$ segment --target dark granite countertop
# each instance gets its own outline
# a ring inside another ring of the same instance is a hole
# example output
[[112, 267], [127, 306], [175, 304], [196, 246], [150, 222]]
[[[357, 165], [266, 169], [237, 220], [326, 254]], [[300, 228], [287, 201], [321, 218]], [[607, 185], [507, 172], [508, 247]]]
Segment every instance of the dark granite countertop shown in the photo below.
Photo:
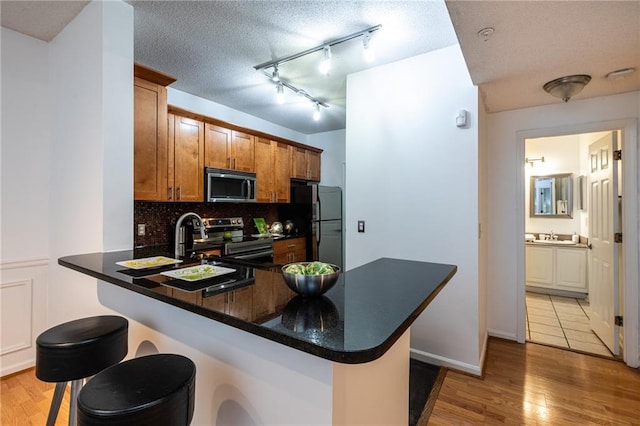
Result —
[[383, 258], [343, 273], [334, 287], [322, 296], [304, 299], [289, 290], [279, 272], [230, 264], [219, 265], [237, 269], [234, 274], [190, 283], [165, 276], [160, 272], [194, 265], [187, 262], [154, 270], [133, 270], [120, 266], [115, 263], [140, 257], [138, 250], [66, 256], [59, 259], [59, 264], [115, 285], [279, 343], [332, 361], [350, 364], [370, 362], [382, 356], [409, 327], [456, 272], [457, 266], [441, 264]]

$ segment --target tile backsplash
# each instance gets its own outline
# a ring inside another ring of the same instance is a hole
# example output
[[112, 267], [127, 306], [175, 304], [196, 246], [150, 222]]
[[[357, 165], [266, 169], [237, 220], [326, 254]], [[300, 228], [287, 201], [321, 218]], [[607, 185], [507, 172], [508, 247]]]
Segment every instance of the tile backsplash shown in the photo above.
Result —
[[[163, 202], [151, 202], [135, 201], [134, 206], [134, 225], [133, 229], [135, 246], [147, 246], [168, 245], [172, 244], [176, 221], [181, 215], [187, 212], [194, 212], [203, 217], [223, 218], [228, 217], [242, 217], [245, 225], [245, 234], [257, 233], [253, 220], [254, 217], [263, 217], [268, 224], [278, 220], [278, 212], [277, 204], [261, 203], [195, 203]], [[145, 236], [137, 236], [137, 224], [145, 224]]]

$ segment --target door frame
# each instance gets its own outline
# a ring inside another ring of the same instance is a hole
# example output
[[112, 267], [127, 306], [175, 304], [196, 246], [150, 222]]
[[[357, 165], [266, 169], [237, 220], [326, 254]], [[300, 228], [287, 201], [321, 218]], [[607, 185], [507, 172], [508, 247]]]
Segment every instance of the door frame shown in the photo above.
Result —
[[516, 228], [513, 236], [516, 249], [516, 263], [517, 289], [516, 293], [517, 339], [519, 343], [525, 343], [525, 246], [523, 237], [525, 233], [525, 201], [524, 196], [525, 174], [524, 170], [525, 160], [525, 139], [560, 136], [607, 131], [621, 130], [622, 168], [623, 196], [622, 211], [623, 220], [622, 231], [624, 237], [622, 245], [623, 249], [623, 306], [624, 318], [623, 335], [624, 343], [622, 355], [625, 362], [630, 367], [637, 368], [640, 364], [640, 338], [638, 306], [640, 301], [638, 279], [640, 273], [637, 260], [639, 251], [638, 221], [640, 178], [638, 171], [638, 127], [636, 119], [622, 119], [519, 131], [517, 132], [516, 155], [520, 172], [516, 174], [516, 180], [519, 203], [516, 203]]

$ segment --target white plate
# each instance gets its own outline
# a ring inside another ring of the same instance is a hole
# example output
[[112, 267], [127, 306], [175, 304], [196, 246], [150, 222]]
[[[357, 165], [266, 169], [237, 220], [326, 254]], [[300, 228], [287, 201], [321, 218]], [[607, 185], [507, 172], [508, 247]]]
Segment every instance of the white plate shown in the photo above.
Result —
[[116, 264], [127, 268], [134, 269], [142, 269], [151, 268], [170, 265], [179, 263], [183, 262], [180, 260], [163, 256], [156, 256], [152, 257], [135, 259], [124, 261], [116, 262]]
[[199, 265], [197, 266], [191, 267], [168, 271], [161, 272], [162, 275], [186, 281], [197, 281], [231, 273], [237, 271], [234, 269], [211, 265]]

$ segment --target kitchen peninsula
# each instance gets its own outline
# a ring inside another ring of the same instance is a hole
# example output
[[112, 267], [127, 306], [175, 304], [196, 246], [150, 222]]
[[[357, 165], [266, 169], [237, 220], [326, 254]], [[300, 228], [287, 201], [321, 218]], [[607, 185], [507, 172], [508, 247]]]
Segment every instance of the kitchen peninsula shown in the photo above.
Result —
[[[59, 264], [101, 280], [98, 290], [101, 303], [156, 330], [160, 342], [163, 336], [175, 336], [189, 347], [206, 352], [215, 368], [198, 363], [195, 424], [222, 424], [227, 421], [255, 424], [298, 424], [302, 419], [297, 412], [305, 412], [312, 417], [304, 419], [305, 424], [408, 424], [409, 327], [456, 272], [456, 266], [384, 258], [343, 273], [335, 286], [321, 297], [305, 299], [295, 295], [286, 286], [279, 271], [224, 264], [236, 270], [224, 280], [208, 280], [192, 283], [167, 277], [160, 272], [187, 266], [183, 263], [152, 270], [133, 270], [116, 264], [136, 257], [133, 250], [70, 256], [59, 259]], [[229, 359], [226, 345], [233, 347], [236, 339], [241, 342], [242, 355], [254, 360]], [[252, 399], [254, 380], [275, 391], [259, 393], [259, 402]], [[278, 373], [273, 377], [263, 370], [255, 371], [255, 362], [265, 362]], [[232, 364], [235, 377], [224, 371], [220, 364]], [[301, 404], [310, 404], [285, 411], [274, 407]], [[213, 380], [203, 377], [211, 369]], [[280, 394], [284, 389], [286, 401]], [[217, 399], [222, 392], [226, 397]]]

